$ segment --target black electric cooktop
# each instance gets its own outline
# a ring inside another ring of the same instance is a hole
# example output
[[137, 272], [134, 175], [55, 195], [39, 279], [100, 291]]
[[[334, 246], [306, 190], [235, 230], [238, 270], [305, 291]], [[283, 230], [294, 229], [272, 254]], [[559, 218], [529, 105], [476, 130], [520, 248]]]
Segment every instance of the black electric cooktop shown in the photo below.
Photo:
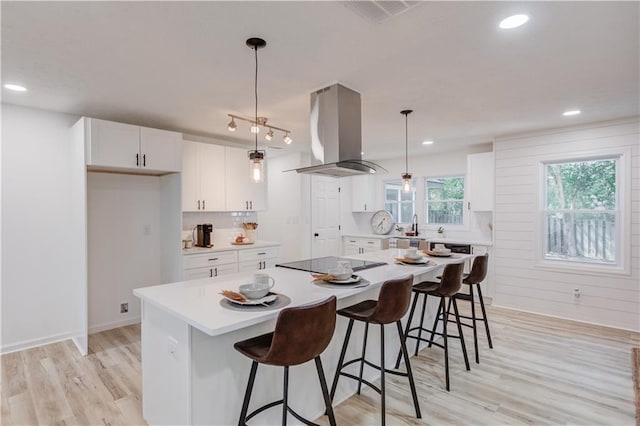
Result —
[[377, 262], [358, 259], [343, 258], [341, 257], [329, 256], [327, 257], [323, 257], [298, 261], [279, 264], [275, 267], [280, 267], [317, 273], [326, 274], [330, 268], [335, 268], [338, 261], [349, 261], [354, 272], [385, 265], [385, 262]]

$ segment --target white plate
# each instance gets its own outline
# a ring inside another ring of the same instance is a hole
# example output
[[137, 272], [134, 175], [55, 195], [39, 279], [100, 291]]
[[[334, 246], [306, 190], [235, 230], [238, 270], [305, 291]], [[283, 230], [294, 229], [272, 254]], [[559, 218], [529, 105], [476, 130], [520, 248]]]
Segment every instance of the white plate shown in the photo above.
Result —
[[274, 302], [277, 298], [277, 294], [270, 293], [266, 296], [262, 298], [258, 299], [249, 299], [245, 302], [234, 300], [225, 296], [222, 296], [227, 300], [237, 305], [250, 306], [268, 304]]
[[404, 265], [425, 265], [429, 263], [429, 260], [424, 258], [419, 258], [421, 259], [411, 259], [411, 262], [407, 262], [405, 261], [399, 260], [400, 263]]
[[361, 279], [361, 277], [357, 275], [352, 275], [349, 279], [345, 280], [325, 280], [325, 282], [333, 284], [351, 284], [359, 282]]

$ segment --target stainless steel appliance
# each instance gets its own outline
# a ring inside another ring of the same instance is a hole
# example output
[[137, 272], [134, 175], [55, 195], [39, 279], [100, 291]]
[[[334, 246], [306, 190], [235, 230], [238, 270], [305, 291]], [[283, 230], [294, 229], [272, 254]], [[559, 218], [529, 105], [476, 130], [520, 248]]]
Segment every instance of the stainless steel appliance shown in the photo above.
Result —
[[471, 254], [471, 245], [467, 244], [461, 244], [445, 243], [433, 242], [433, 241], [429, 243], [429, 250], [433, 250], [437, 244], [444, 245], [445, 248], [450, 249], [452, 253]]
[[195, 230], [195, 246], [200, 247], [212, 247], [211, 240], [211, 234], [213, 229], [212, 224], [197, 224]]

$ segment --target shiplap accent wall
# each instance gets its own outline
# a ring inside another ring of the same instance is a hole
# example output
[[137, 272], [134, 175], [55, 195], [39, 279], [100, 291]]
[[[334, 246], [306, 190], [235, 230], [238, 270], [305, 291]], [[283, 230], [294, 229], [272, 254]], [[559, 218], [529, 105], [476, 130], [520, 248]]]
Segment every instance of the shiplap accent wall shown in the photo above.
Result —
[[[495, 140], [495, 165], [496, 183], [494, 225], [495, 267], [495, 305], [587, 322], [640, 331], [640, 242], [640, 136], [638, 119], [602, 123]], [[630, 275], [589, 274], [585, 271], [559, 271], [537, 266], [539, 241], [538, 234], [540, 175], [540, 163], [552, 156], [565, 153], [568, 159], [582, 152], [612, 148], [630, 150], [631, 191], [624, 195], [630, 214], [630, 229], [626, 230], [626, 249], [630, 251]], [[574, 297], [574, 288], [580, 288], [581, 295], [578, 299]]]

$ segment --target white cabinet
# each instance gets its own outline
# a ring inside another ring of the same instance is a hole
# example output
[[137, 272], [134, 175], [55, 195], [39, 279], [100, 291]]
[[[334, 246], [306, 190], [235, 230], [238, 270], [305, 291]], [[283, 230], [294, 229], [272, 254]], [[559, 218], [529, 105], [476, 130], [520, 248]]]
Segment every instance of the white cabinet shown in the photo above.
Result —
[[225, 147], [211, 144], [183, 141], [182, 152], [183, 163], [182, 184], [182, 211], [225, 211]]
[[279, 247], [269, 247], [267, 248], [239, 250], [239, 272], [247, 272], [274, 267], [279, 260]]
[[361, 175], [351, 177], [352, 191], [352, 212], [369, 212], [377, 210], [375, 207], [375, 176], [367, 175]]
[[188, 280], [200, 278], [214, 278], [234, 273], [238, 271], [238, 258], [237, 251], [224, 251], [222, 252], [213, 252], [189, 255], [184, 255], [183, 266], [183, 279]]
[[178, 172], [182, 167], [181, 156], [180, 133], [102, 120], [86, 118], [86, 130], [87, 165], [105, 168], [147, 171]]
[[388, 248], [388, 238], [374, 238], [352, 237], [347, 237], [343, 237], [342, 254], [345, 255], [351, 255], [360, 254], [382, 250]]
[[469, 203], [468, 208], [473, 211], [493, 211], [494, 205], [494, 152], [489, 152], [485, 153], [467, 155], [467, 180], [466, 184]]
[[256, 183], [250, 180], [248, 151], [242, 149], [225, 147], [225, 170], [226, 192], [225, 197], [226, 203], [226, 211], [259, 211], [267, 209], [267, 179], [266, 181], [268, 159], [263, 160], [265, 177], [264, 182]]

